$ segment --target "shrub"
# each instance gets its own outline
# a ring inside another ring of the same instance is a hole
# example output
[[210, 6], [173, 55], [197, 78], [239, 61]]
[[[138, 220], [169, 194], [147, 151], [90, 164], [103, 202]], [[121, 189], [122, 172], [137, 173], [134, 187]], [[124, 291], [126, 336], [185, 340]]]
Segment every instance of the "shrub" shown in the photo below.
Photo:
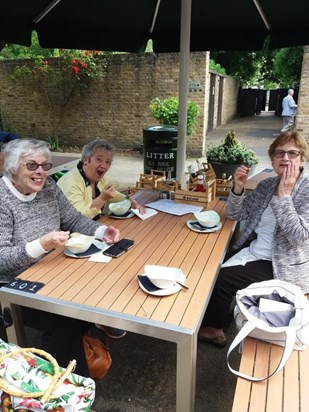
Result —
[[217, 162], [227, 164], [232, 164], [245, 165], [249, 167], [253, 165], [258, 163], [259, 159], [255, 152], [247, 147], [236, 139], [235, 133], [232, 129], [227, 135], [224, 142], [219, 145], [210, 145], [207, 151], [206, 155], [209, 162]]
[[[161, 99], [157, 97], [151, 101], [150, 108], [151, 113], [154, 119], [158, 120], [162, 124], [178, 126], [178, 114], [179, 102], [178, 97], [172, 97], [161, 100]], [[196, 103], [189, 101], [187, 109], [187, 135], [190, 136], [194, 133], [197, 121], [197, 117], [199, 112], [199, 107]]]

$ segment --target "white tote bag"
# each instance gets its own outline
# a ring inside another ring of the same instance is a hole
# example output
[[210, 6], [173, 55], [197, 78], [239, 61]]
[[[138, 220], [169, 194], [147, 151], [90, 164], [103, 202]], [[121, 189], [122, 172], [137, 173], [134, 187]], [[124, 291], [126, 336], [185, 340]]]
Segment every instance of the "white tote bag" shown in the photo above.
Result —
[[[240, 329], [237, 335], [231, 344], [227, 354], [227, 363], [231, 372], [243, 378], [253, 381], [261, 381], [267, 379], [277, 373], [285, 364], [294, 349], [299, 350], [303, 350], [309, 345], [309, 302], [299, 287], [284, 281], [274, 279], [272, 280], [255, 283], [244, 289], [239, 290], [236, 295], [236, 304], [234, 312], [234, 316], [237, 328]], [[281, 361], [275, 371], [266, 377], [258, 378], [243, 374], [233, 369], [229, 362], [230, 353], [248, 336], [249, 336], [281, 346], [285, 348]]]

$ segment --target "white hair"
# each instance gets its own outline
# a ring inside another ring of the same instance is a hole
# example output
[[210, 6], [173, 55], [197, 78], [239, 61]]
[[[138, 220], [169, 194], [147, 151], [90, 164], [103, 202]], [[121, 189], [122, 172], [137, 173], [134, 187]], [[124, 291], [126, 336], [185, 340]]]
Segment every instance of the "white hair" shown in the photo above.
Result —
[[3, 175], [12, 180], [12, 172], [14, 175], [17, 171], [19, 162], [22, 157], [31, 156], [41, 156], [45, 157], [48, 163], [51, 159], [51, 153], [48, 146], [46, 142], [40, 140], [27, 138], [18, 139], [8, 142], [4, 149], [4, 156]]

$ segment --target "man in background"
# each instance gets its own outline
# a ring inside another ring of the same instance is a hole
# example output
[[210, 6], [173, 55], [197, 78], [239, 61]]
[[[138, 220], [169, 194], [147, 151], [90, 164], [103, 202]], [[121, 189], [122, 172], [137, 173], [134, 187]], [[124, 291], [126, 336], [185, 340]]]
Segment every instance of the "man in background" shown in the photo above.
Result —
[[284, 132], [292, 128], [294, 125], [295, 118], [297, 105], [293, 98], [294, 93], [294, 89], [289, 89], [286, 97], [283, 99], [282, 104], [282, 114], [281, 114], [283, 121], [283, 126], [280, 132]]

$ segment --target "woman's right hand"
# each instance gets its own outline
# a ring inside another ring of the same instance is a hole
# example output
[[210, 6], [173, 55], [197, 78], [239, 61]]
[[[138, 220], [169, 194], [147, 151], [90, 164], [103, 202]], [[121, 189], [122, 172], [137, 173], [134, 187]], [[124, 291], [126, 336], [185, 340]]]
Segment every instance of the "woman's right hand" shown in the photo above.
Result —
[[69, 231], [54, 231], [48, 233], [40, 238], [39, 241], [43, 249], [47, 251], [51, 249], [53, 249], [60, 246], [63, 246], [67, 241], [69, 239], [70, 233]]
[[248, 174], [250, 170], [249, 168], [243, 165], [237, 168], [234, 174], [234, 188], [233, 190], [235, 194], [241, 194], [243, 191], [248, 178]]
[[115, 187], [112, 185], [106, 185], [102, 190], [102, 191], [99, 196], [94, 199], [93, 200], [91, 207], [94, 208], [98, 209], [96, 210], [101, 210], [106, 202], [107, 201], [115, 197], [117, 194]]
[[103, 188], [101, 193], [100, 195], [102, 200], [107, 201], [115, 197], [117, 194], [115, 187], [113, 185], [109, 184], [110, 185], [107, 185]]

